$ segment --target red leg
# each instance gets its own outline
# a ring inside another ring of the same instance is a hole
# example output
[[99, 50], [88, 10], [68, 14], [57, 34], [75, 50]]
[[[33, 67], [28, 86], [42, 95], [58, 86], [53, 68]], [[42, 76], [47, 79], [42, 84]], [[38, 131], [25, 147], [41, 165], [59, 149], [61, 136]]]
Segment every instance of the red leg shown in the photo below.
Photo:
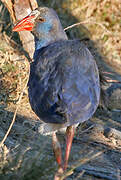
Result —
[[53, 132], [52, 139], [53, 149], [56, 160], [60, 168], [62, 165], [62, 157], [61, 148], [60, 144], [58, 140], [55, 132]]
[[69, 126], [68, 128], [67, 126], [66, 135], [66, 149], [65, 156], [64, 169], [65, 171], [67, 168], [69, 156], [71, 149], [73, 139], [74, 135], [75, 128], [73, 126]]
[[53, 149], [55, 157], [59, 167], [57, 173], [55, 175], [54, 180], [59, 180], [60, 179], [59, 175], [63, 173], [62, 162], [62, 155], [61, 148], [60, 144], [58, 140], [55, 132], [53, 132], [52, 139]]

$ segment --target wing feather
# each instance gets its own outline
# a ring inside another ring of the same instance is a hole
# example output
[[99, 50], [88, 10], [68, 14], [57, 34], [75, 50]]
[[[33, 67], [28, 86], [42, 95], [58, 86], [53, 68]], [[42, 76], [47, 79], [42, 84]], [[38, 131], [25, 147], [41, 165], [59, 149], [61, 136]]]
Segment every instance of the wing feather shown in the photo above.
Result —
[[31, 66], [31, 74], [29, 82], [29, 97], [32, 108], [35, 112], [42, 120], [46, 122], [57, 123], [64, 123], [68, 121], [69, 125], [84, 121], [90, 118], [95, 111], [97, 107], [99, 102], [100, 90], [98, 70], [95, 61], [93, 57], [87, 48], [79, 41], [61, 41], [52, 44], [47, 47], [43, 49], [38, 53], [38, 57], [35, 61]]

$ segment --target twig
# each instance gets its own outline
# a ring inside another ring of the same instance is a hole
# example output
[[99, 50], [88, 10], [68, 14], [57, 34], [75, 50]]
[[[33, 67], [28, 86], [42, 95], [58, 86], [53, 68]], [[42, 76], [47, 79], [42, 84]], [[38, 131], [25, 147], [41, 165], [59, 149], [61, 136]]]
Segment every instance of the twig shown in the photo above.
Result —
[[119, 81], [115, 79], [114, 80], [112, 79], [106, 79], [106, 82], [109, 83], [121, 83], [121, 81]]
[[18, 103], [15, 111], [14, 114], [12, 121], [3, 139], [0, 144], [0, 147], [2, 147], [11, 130], [12, 127], [15, 121], [18, 108], [19, 108], [20, 102], [22, 98], [24, 92], [27, 86], [28, 82], [28, 78], [27, 77], [27, 81], [19, 97]]
[[95, 154], [91, 156], [91, 158], [86, 157], [83, 159], [82, 159], [74, 166], [68, 171], [66, 172], [62, 175], [61, 175], [59, 180], [63, 180], [70, 175], [74, 173], [72, 172], [78, 167], [90, 161], [100, 155], [106, 151], [101, 151], [99, 152], [98, 152]]
[[113, 34], [108, 30], [107, 29], [103, 24], [102, 24], [98, 22], [91, 20], [91, 18], [90, 18], [86, 20], [78, 23], [76, 23], [65, 28], [64, 29], [65, 31], [72, 28], [76, 26], [78, 26], [82, 24], [94, 24], [98, 25], [103, 29], [109, 34]]
[[89, 23], [89, 20], [91, 19], [86, 19], [88, 20], [77, 23], [71, 25], [65, 28], [64, 27], [64, 31], [65, 31], [72, 28], [76, 26], [80, 26], [78, 25]]
[[86, 133], [87, 132], [95, 126], [93, 125], [92, 125], [80, 133], [80, 135]]
[[75, 180], [77, 180], [84, 175], [85, 171], [86, 170], [82, 170], [78, 175]]

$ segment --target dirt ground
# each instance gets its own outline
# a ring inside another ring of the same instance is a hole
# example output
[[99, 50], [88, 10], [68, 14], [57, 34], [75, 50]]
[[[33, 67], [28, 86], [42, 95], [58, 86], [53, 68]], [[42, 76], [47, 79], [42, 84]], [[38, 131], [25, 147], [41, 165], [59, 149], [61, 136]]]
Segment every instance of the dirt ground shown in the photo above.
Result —
[[[86, 123], [80, 124], [75, 135], [70, 156], [69, 167], [66, 173], [66, 180], [121, 180], [121, 82], [121, 45], [120, 40], [121, 36], [120, 9], [120, 2], [117, 0], [112, 1], [108, 0], [98, 1], [94, 0], [92, 5], [89, 1], [84, 0], [81, 2], [77, 0], [56, 1], [49, 1], [49, 0], [44, 3], [45, 6], [54, 7], [58, 13], [64, 28], [80, 21], [90, 20], [89, 22], [83, 26], [79, 26], [66, 31], [70, 39], [87, 37], [92, 39], [86, 42], [88, 47], [95, 57], [98, 65], [104, 71], [109, 71], [113, 74], [108, 76], [112, 79], [116, 79], [120, 83], [108, 83], [103, 86], [108, 96], [107, 101], [107, 107], [100, 105], [92, 118], [88, 121]], [[0, 139], [1, 143], [11, 123], [17, 107], [18, 107], [16, 119], [10, 132], [4, 143], [0, 147], [0, 180], [52, 180], [57, 169], [57, 165], [53, 156], [51, 141], [51, 136], [44, 136], [39, 133], [41, 122], [32, 111], [29, 104], [28, 97], [27, 88], [23, 91], [28, 79], [29, 67], [29, 63], [21, 51], [17, 34], [12, 34], [11, 27], [12, 23], [10, 20], [8, 12], [0, 2], [0, 10], [1, 14], [0, 19], [1, 23], [0, 28]], [[59, 135], [62, 144], [65, 141], [64, 134]], [[21, 101], [19, 101], [21, 92], [23, 92], [23, 95]], [[68, 175], [69, 172], [72, 175]]]

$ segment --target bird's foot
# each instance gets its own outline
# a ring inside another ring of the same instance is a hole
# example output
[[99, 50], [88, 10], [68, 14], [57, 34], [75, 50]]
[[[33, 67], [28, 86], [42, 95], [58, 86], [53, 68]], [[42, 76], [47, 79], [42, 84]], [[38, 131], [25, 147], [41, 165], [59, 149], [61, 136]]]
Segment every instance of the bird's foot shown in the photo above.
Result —
[[54, 180], [60, 180], [61, 175], [65, 172], [64, 171], [62, 167], [59, 167], [57, 173], [55, 175]]

